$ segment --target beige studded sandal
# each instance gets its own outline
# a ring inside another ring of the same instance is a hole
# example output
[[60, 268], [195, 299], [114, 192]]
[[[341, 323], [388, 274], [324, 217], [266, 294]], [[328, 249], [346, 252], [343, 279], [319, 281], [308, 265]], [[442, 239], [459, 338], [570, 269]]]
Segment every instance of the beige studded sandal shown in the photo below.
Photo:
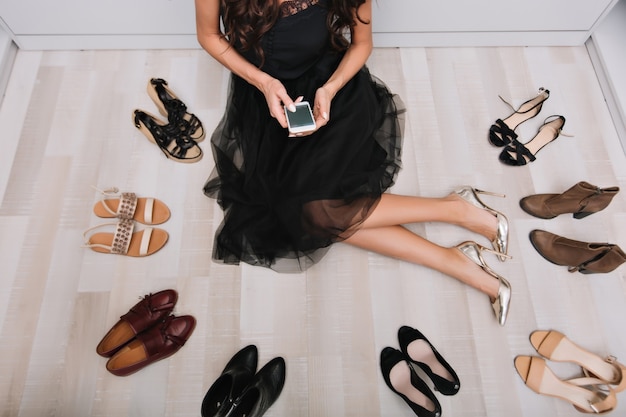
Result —
[[[95, 226], [88, 229], [84, 232], [85, 242], [84, 247], [88, 247], [97, 252], [123, 255], [135, 257], [142, 257], [151, 255], [155, 253], [165, 246], [169, 236], [165, 230], [149, 227], [137, 232], [133, 232], [135, 221], [127, 219], [120, 219], [118, 223], [107, 223]], [[87, 236], [91, 231], [106, 226], [116, 226], [116, 233], [107, 233], [103, 232], [95, 233], [88, 237]]]
[[155, 225], [163, 223], [169, 219], [170, 215], [170, 211], [166, 204], [159, 200], [154, 198], [138, 198], [135, 193], [129, 192], [120, 193], [116, 186], [105, 190], [96, 189], [104, 195], [103, 199], [94, 205], [93, 210], [95, 215], [102, 218], [108, 218], [131, 219], [147, 225]]

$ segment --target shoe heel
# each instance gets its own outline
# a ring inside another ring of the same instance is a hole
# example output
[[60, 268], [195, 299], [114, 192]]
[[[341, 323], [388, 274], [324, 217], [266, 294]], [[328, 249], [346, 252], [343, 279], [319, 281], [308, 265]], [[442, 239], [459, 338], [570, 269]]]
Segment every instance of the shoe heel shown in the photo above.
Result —
[[494, 196], [502, 198], [505, 198], [506, 196], [505, 194], [492, 192], [484, 190], [476, 189], [474, 189], [474, 192], [478, 194], [480, 194]]
[[493, 249], [490, 249], [481, 245], [477, 244], [476, 244], [480, 251], [484, 251], [495, 255], [499, 258], [500, 258], [512, 259], [513, 257], [511, 255], [505, 254]]

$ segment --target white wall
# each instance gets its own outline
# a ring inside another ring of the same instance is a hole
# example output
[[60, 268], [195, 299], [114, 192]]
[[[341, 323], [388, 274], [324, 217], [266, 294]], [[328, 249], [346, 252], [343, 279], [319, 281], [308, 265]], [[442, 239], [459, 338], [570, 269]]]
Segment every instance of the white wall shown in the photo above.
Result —
[[626, 0], [620, 0], [594, 32], [587, 44], [590, 55], [600, 82], [623, 148], [626, 154]]
[[2, 97], [4, 97], [5, 88], [8, 81], [17, 49], [15, 44], [12, 42], [11, 38], [0, 24], [0, 103]]

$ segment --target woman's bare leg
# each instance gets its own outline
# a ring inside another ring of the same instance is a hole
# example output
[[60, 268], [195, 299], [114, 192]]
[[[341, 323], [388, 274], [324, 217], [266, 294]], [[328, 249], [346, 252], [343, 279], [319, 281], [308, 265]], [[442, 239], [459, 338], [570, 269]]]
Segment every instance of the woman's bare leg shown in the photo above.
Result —
[[371, 251], [398, 259], [429, 267], [452, 277], [488, 295], [492, 301], [498, 296], [499, 281], [484, 271], [456, 248], [444, 248], [429, 241], [399, 225], [370, 228], [362, 228], [343, 242]]
[[398, 195], [394, 194], [383, 194], [377, 206], [360, 227], [361, 229], [365, 229], [422, 222], [443, 222], [460, 226], [486, 237], [491, 241], [496, 236], [497, 226], [497, 218], [487, 211], [477, 207], [460, 198], [457, 194], [453, 193], [443, 198], [430, 198]]

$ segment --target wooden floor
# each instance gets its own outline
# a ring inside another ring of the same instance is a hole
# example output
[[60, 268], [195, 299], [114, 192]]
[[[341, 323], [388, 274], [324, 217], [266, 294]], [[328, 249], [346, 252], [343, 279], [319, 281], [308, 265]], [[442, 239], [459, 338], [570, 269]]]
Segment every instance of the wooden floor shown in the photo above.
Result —
[[[626, 265], [607, 275], [572, 274], [538, 256], [527, 237], [535, 227], [578, 240], [626, 244], [626, 160], [585, 47], [552, 48], [376, 49], [368, 64], [401, 97], [409, 108], [402, 168], [393, 193], [442, 197], [463, 184], [507, 194], [505, 199], [485, 197], [485, 203], [507, 214], [511, 225], [510, 252], [515, 258], [502, 264], [490, 256], [487, 261], [514, 286], [511, 312], [505, 328], [498, 326], [486, 296], [440, 273], [337, 243], [323, 260], [303, 274], [283, 274], [248, 266], [227, 266], [211, 262], [213, 235], [223, 216], [216, 202], [205, 197], [200, 190], [214, 165], [207, 140], [201, 144], [206, 154], [199, 163], [187, 165], [169, 161], [130, 122], [135, 107], [157, 113], [144, 88], [150, 76], [163, 77], [211, 132], [222, 114], [229, 74], [200, 50], [159, 51], [19, 52], [0, 113], [0, 415], [4, 417], [77, 416], [199, 416], [202, 397], [233, 354], [247, 344], [258, 345], [261, 365], [277, 355], [287, 359], [287, 381], [282, 395], [265, 415], [277, 417], [410, 416], [412, 410], [386, 387], [379, 370], [378, 355], [385, 346], [398, 346], [396, 334], [402, 324], [420, 329], [458, 372], [462, 386], [456, 397], [439, 396], [445, 417], [538, 417], [579, 415], [569, 403], [536, 394], [525, 386], [512, 366], [515, 355], [534, 353], [527, 336], [535, 329], [558, 329], [589, 350], [626, 360]], [[109, 374], [94, 348], [108, 329], [143, 295], [170, 287], [181, 295], [174, 314], [193, 314], [199, 323], [188, 343], [175, 355], [124, 379]], [[90, 186], [114, 187], [163, 200], [172, 210], [172, 218], [162, 226], [171, 235], [165, 249], [144, 259], [102, 254], [83, 248], [82, 230], [106, 221], [93, 215], [92, 206], [100, 197]], [[541, 114], [517, 129], [522, 139], [530, 140], [547, 115], [564, 114], [567, 134], [540, 151], [536, 162], [524, 167], [503, 166], [497, 159], [499, 151], [487, 142], [487, 130], [495, 119], [511, 113], [498, 94], [517, 104], [533, 96], [541, 85], [552, 90]], [[602, 187], [619, 186], [624, 190], [605, 211], [578, 221], [566, 215], [550, 220], [540, 220], [523, 213], [517, 202], [528, 194], [563, 191], [582, 179]], [[487, 245], [483, 239], [455, 226], [427, 223], [407, 227], [441, 245], [452, 246], [469, 239]], [[574, 376], [578, 370], [571, 364], [550, 363], [560, 377]], [[626, 395], [619, 394], [615, 416], [626, 416]]]

